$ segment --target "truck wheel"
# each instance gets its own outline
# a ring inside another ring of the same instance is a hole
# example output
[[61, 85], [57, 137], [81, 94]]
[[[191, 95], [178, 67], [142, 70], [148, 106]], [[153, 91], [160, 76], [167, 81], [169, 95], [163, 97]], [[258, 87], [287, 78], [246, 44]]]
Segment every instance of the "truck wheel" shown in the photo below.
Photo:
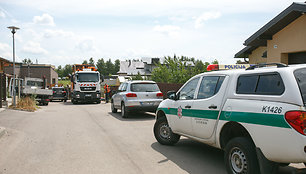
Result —
[[176, 144], [179, 140], [180, 139], [180, 135], [173, 133], [167, 122], [166, 117], [162, 117], [157, 120], [154, 125], [154, 135], [156, 139], [160, 144], [167, 145], [172, 145]]
[[74, 104], [76, 104], [76, 101], [73, 99], [70, 101]]
[[114, 105], [113, 100], [111, 102], [111, 109], [112, 113], [117, 113], [117, 110]]
[[255, 147], [251, 141], [250, 139], [243, 137], [236, 137], [229, 141], [226, 146], [224, 150], [225, 151], [224, 156], [225, 166], [227, 170], [228, 173], [235, 174], [240, 174], [244, 173], [249, 174], [255, 174], [259, 173], [259, 168], [258, 161], [255, 149]]
[[122, 118], [127, 118], [128, 116], [128, 112], [127, 111], [124, 103], [122, 103], [121, 108], [121, 114]]

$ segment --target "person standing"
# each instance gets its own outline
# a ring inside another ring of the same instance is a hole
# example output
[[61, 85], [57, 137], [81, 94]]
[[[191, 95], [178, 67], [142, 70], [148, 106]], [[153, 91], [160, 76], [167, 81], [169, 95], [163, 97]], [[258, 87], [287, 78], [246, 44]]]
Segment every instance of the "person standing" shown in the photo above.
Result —
[[104, 87], [105, 98], [105, 102], [108, 103], [110, 95], [110, 89], [109, 85], [105, 84]]

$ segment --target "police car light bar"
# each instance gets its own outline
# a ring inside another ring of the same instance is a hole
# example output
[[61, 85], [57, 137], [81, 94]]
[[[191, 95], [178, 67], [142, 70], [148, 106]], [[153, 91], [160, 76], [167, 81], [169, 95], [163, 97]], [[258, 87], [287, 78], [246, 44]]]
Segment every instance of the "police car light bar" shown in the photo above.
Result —
[[207, 66], [207, 71], [211, 71], [226, 70], [241, 69], [245, 69], [251, 66], [253, 66], [253, 64], [236, 64], [230, 65], [232, 64], [224, 65], [212, 64]]

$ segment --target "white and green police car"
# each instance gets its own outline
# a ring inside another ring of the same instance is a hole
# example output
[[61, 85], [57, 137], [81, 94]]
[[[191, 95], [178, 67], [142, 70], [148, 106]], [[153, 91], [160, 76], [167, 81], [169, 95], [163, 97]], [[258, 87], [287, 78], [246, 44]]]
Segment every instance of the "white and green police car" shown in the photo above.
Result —
[[306, 163], [306, 65], [294, 65], [274, 64], [278, 66], [261, 67], [264, 65], [256, 65], [244, 70], [215, 71], [196, 75], [186, 82], [178, 92], [168, 92], [168, 98], [160, 104], [156, 113], [156, 122], [154, 126], [154, 135], [158, 142], [165, 145], [172, 145], [178, 142], [181, 135], [224, 150], [224, 155], [225, 165], [228, 173], [271, 173], [277, 168], [278, 164], [301, 163]]

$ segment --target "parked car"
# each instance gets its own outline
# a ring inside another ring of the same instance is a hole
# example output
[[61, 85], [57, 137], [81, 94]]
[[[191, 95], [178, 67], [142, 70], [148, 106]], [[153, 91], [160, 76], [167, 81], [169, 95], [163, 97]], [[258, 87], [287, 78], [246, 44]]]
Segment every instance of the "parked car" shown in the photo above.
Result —
[[63, 87], [52, 87], [53, 94], [51, 98], [51, 101], [58, 100], [60, 100], [66, 102], [68, 98], [67, 90]]
[[[273, 173], [278, 165], [285, 165], [291, 163], [306, 163], [306, 65], [261, 64], [244, 70], [235, 70], [208, 72], [194, 76], [190, 80], [186, 82], [178, 92], [170, 92], [167, 94], [169, 98], [160, 103], [156, 115], [156, 121], [154, 127], [154, 135], [158, 142], [165, 145], [172, 145], [178, 142], [181, 136], [185, 136], [190, 138], [215, 147], [225, 151], [224, 156], [225, 165], [228, 173], [238, 174], [239, 173], [251, 174], [256, 173]], [[278, 67], [262, 67], [268, 65], [275, 65]]]
[[121, 109], [121, 116], [125, 118], [128, 117], [129, 112], [134, 111], [144, 111], [155, 112], [158, 106], [163, 99], [163, 94], [160, 90], [157, 84], [153, 81], [129, 81], [121, 84], [115, 94], [112, 96], [111, 101], [111, 109], [113, 113], [117, 113], [117, 109]]

